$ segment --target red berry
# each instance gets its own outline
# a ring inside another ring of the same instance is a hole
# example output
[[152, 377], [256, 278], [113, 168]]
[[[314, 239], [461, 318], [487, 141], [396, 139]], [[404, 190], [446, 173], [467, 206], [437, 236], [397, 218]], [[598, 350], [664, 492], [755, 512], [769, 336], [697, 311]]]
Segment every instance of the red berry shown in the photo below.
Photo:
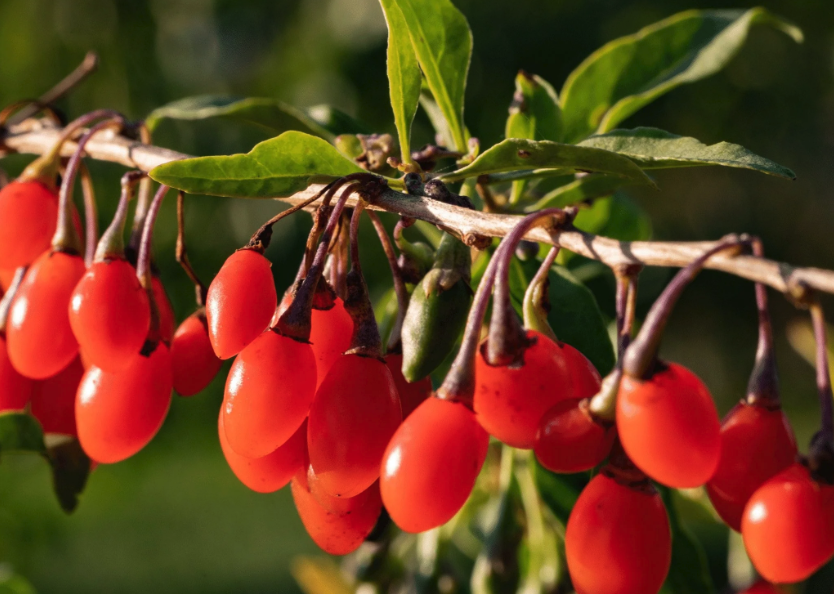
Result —
[[233, 364], [227, 379], [222, 410], [226, 435], [230, 447], [239, 454], [251, 458], [260, 458], [272, 452], [287, 441], [306, 418], [315, 394], [316, 370], [314, 355], [309, 344], [297, 341], [272, 331], [263, 333], [240, 353]]
[[669, 363], [649, 379], [642, 380], [624, 376], [618, 393], [616, 416], [617, 430], [624, 449], [635, 465], [652, 478], [665, 485], [676, 488], [693, 488], [704, 484], [712, 477], [718, 465], [721, 445], [720, 423], [714, 403], [708, 390], [697, 376], [683, 366]]
[[44, 379], [55, 375], [67, 366], [78, 353], [79, 347], [70, 325], [68, 307], [73, 290], [86, 270], [82, 257], [58, 251], [50, 251], [42, 254], [32, 265], [27, 272], [12, 303], [7, 324], [7, 340], [9, 356], [16, 369], [22, 374], [33, 379]]
[[834, 487], [820, 484], [813, 480], [805, 466], [795, 463], [769, 480], [752, 494], [745, 509], [742, 521], [742, 534], [745, 547], [756, 570], [768, 581], [776, 583], [792, 583], [804, 580], [821, 567], [834, 555]]
[[173, 382], [174, 390], [182, 396], [190, 396], [198, 393], [207, 387], [220, 369], [222, 362], [215, 354], [209, 341], [205, 311], [201, 309], [184, 320], [174, 335], [171, 349], [173, 372]]
[[317, 370], [317, 389], [322, 383], [330, 368], [351, 346], [351, 340], [354, 327], [353, 321], [345, 309], [343, 301], [337, 297], [333, 307], [328, 310], [312, 309], [310, 341], [316, 358]]
[[300, 472], [293, 479], [291, 485], [293, 498], [300, 517], [309, 535], [322, 550], [333, 555], [345, 555], [357, 549], [374, 528], [381, 512], [381, 503], [378, 484], [374, 484], [361, 495], [362, 504], [355, 507], [351, 512], [344, 514], [335, 513], [322, 507], [310, 492], [306, 479], [306, 473]]
[[776, 586], [765, 581], [759, 581], [743, 591], [739, 594], [782, 594], [783, 591], [777, 588]]
[[309, 413], [308, 428], [308, 449], [310, 460], [323, 490], [331, 495], [347, 498], [356, 496], [378, 480], [381, 460], [389, 441], [402, 420], [401, 406], [393, 378], [385, 363], [374, 358], [355, 355], [342, 355], [332, 366], [317, 391]]
[[148, 335], [151, 320], [148, 294], [139, 282], [134, 267], [123, 258], [92, 263], [73, 291], [69, 306], [69, 320], [74, 334], [88, 362], [106, 371], [118, 371], [124, 368], [142, 348]]
[[306, 423], [303, 423], [288, 441], [274, 451], [264, 457], [252, 459], [239, 455], [228, 445], [223, 422], [223, 414], [219, 414], [218, 429], [220, 445], [225, 458], [229, 466], [238, 479], [246, 486], [252, 490], [261, 493], [271, 493], [284, 487], [303, 466], [306, 459]]
[[22, 410], [29, 401], [33, 390], [33, 381], [21, 375], [12, 365], [8, 356], [6, 339], [0, 332], [0, 412], [10, 410]]
[[794, 436], [787, 419], [781, 408], [769, 408], [764, 405], [742, 403], [732, 409], [724, 420], [721, 430], [721, 456], [717, 470], [707, 485], [707, 491], [716, 510], [724, 521], [734, 530], [740, 531], [743, 512], [749, 498], [763, 483], [791, 465], [796, 458], [797, 448]]
[[516, 368], [505, 366], [494, 367], [488, 364], [481, 349], [476, 359], [474, 409], [479, 422], [487, 432], [506, 444], [514, 447], [530, 449], [534, 446], [539, 423], [544, 413], [559, 401], [574, 398], [571, 371], [568, 366], [561, 347], [538, 331], [527, 330], [527, 337], [536, 342], [524, 351], [524, 364]]
[[571, 578], [577, 594], [656, 594], [660, 589], [669, 570], [671, 559], [671, 535], [669, 522], [661, 497], [650, 485], [634, 488], [621, 484], [604, 472], [592, 479], [579, 496], [568, 520], [565, 538], [566, 557]]
[[159, 318], [159, 330], [162, 341], [169, 345], [171, 344], [176, 328], [176, 317], [171, 304], [161, 280], [155, 276], [152, 279], [152, 289], [154, 300]]
[[400, 426], [390, 441], [382, 462], [380, 485], [383, 501], [394, 522], [404, 531], [418, 533], [440, 526], [452, 518], [464, 504], [469, 496], [486, 457], [490, 438], [478, 423], [473, 412], [461, 403], [431, 397], [422, 403]]
[[426, 377], [410, 384], [403, 375], [402, 370], [403, 354], [388, 354], [385, 358], [389, 369], [391, 373], [400, 398], [403, 420], [409, 415], [424, 401], [431, 395], [432, 389], [431, 379]]
[[76, 404], [76, 417], [79, 441], [89, 457], [101, 463], [115, 463], [130, 457], [142, 449], [151, 440], [161, 427], [170, 405], [172, 388], [171, 357], [167, 347], [161, 341], [150, 356], [137, 353], [125, 368], [118, 372], [107, 372], [93, 366], [86, 371], [79, 386]]
[[77, 436], [77, 431], [75, 415], [75, 404], [78, 388], [85, 371], [81, 363], [80, 357], [76, 357], [67, 367], [56, 375], [48, 379], [35, 382], [31, 400], [31, 412], [38, 420], [42, 426], [45, 433], [61, 434]]
[[36, 181], [12, 182], [0, 189], [0, 268], [12, 269], [29, 264], [49, 248], [57, 226], [58, 206], [58, 196], [56, 191]]
[[0, 291], [5, 292], [11, 284], [14, 278], [17, 269], [13, 268], [8, 269], [0, 269]]
[[215, 352], [220, 359], [227, 359], [235, 355], [260, 335], [268, 326], [277, 306], [277, 296], [271, 271], [271, 262], [261, 254], [251, 249], [243, 249], [235, 252], [225, 262], [209, 287], [206, 304], [210, 339]]
[[557, 344], [561, 349], [562, 355], [570, 372], [573, 388], [573, 394], [574, 398], [580, 399], [592, 397], [599, 392], [601, 384], [601, 378], [597, 370], [590, 361], [577, 349], [566, 343], [558, 342]]
[[352, 513], [363, 506], [374, 490], [368, 489], [353, 497], [348, 498], [329, 495], [325, 490], [324, 491], [312, 466], [307, 463], [306, 479], [309, 490], [312, 495], [319, 504], [327, 511], [341, 515]]
[[539, 462], [546, 468], [554, 472], [565, 473], [573, 473], [589, 470], [603, 462], [610, 452], [616, 433], [614, 425], [604, 426], [592, 416], [588, 408], [588, 399], [562, 401], [547, 411], [542, 418], [534, 450]]

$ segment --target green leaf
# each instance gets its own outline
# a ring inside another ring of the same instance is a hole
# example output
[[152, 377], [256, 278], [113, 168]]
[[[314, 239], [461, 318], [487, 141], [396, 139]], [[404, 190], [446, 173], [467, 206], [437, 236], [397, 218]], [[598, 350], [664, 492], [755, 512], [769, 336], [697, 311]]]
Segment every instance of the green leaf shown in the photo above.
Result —
[[299, 132], [291, 131], [256, 145], [249, 153], [226, 156], [201, 157], [166, 163], [152, 170], [149, 175], [158, 182], [189, 193], [248, 198], [270, 198], [288, 196], [305, 188], [312, 183], [330, 181], [339, 177], [363, 170], [342, 155], [331, 145], [322, 139]]
[[710, 577], [705, 552], [700, 544], [683, 525], [680, 520], [675, 499], [679, 496], [671, 489], [658, 485], [657, 487], [664, 501], [669, 518], [672, 535], [672, 557], [670, 570], [663, 588], [672, 594], [709, 594], [716, 591]]
[[589, 208], [580, 210], [574, 222], [575, 226], [582, 231], [603, 235], [610, 238], [622, 241], [636, 241], [650, 239], [652, 231], [651, 222], [647, 215], [636, 203], [623, 193], [618, 193], [611, 197], [595, 200]]
[[686, 11], [644, 28], [635, 34], [612, 41], [593, 53], [569, 75], [561, 94], [566, 142], [576, 142], [594, 132], [607, 132], [620, 122], [658, 97], [679, 86], [706, 78], [724, 68], [744, 44], [751, 26], [765, 23], [785, 33], [800, 43], [803, 35], [799, 29], [762, 8], [732, 10]]
[[370, 134], [372, 131], [369, 126], [344, 112], [329, 105], [321, 104], [304, 109], [304, 112], [315, 122], [333, 136], [345, 134]]
[[163, 119], [188, 120], [200, 120], [219, 117], [227, 118], [245, 122], [259, 126], [274, 134], [278, 134], [290, 130], [298, 130], [332, 140], [336, 136], [310, 116], [301, 110], [273, 99], [265, 98], [243, 98], [209, 95], [185, 98], [155, 109], [145, 120], [147, 126], [153, 131]]
[[28, 413], [20, 411], [0, 412], [0, 453], [15, 452], [29, 452], [44, 455], [46, 450], [42, 428], [36, 419]]
[[415, 53], [430, 90], [449, 125], [455, 149], [462, 152], [467, 152], [467, 144], [463, 121], [464, 94], [472, 50], [472, 35], [465, 17], [449, 0], [397, 0], [410, 35]]
[[410, 144], [411, 127], [419, 103], [422, 81], [422, 76], [405, 19], [396, 0], [380, 0], [388, 27], [387, 67], [389, 83], [390, 99], [400, 144], [403, 163], [411, 163]]
[[628, 157], [645, 169], [653, 169], [715, 165], [753, 170], [789, 179], [797, 178], [793, 171], [774, 162], [753, 153], [742, 146], [726, 142], [707, 145], [692, 137], [682, 137], [663, 130], [647, 127], [640, 127], [632, 130], [617, 130], [604, 134], [591, 136], [578, 144], [608, 150]]
[[589, 480], [589, 473], [567, 474], [556, 474], [546, 469], [536, 460], [534, 468], [534, 474], [536, 483], [543, 501], [563, 526], [567, 523], [570, 513], [582, 490]]
[[599, 172], [613, 174], [640, 184], [654, 185], [653, 181], [630, 159], [609, 151], [548, 141], [537, 141], [522, 139], [507, 139], [491, 147], [467, 166], [440, 177], [445, 181], [452, 182], [482, 175], [509, 171], [547, 169]]
[[563, 207], [610, 195], [617, 189], [630, 185], [629, 182], [619, 177], [603, 174], [589, 174], [557, 188], [547, 193], [534, 204], [525, 210], [530, 212], [553, 207]]
[[75, 437], [49, 447], [48, 454], [52, 469], [53, 481], [53, 487], [61, 507], [67, 514], [74, 511], [78, 504], [79, 496], [84, 490], [90, 470], [91, 462], [81, 447], [79, 442]]

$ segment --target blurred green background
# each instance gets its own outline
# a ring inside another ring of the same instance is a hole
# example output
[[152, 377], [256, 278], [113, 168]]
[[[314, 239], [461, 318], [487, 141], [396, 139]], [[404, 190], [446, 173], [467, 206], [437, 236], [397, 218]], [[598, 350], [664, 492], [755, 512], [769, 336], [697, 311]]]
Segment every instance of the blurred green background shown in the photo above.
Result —
[[[138, 120], [159, 105], [189, 95], [211, 93], [275, 97], [302, 107], [327, 102], [367, 122], [375, 130], [393, 132], [385, 71], [386, 27], [376, 0], [133, 0], [0, 0], [0, 104], [40, 94], [74, 67], [89, 48], [100, 52], [101, 70], [60, 105], [72, 117], [97, 107], [112, 107]], [[316, 551], [293, 510], [288, 491], [259, 496], [243, 487], [225, 466], [216, 437], [216, 419], [226, 368], [206, 392], [190, 399], [176, 398], [164, 427], [152, 444], [129, 461], [95, 470], [77, 513], [64, 517], [53, 498], [46, 466], [39, 458], [4, 457], [0, 471], [0, 574], [12, 569], [29, 579], [39, 592], [297, 592], [290, 574], [291, 558]], [[766, 7], [801, 26], [807, 39], [801, 47], [772, 30], [755, 29], [745, 49], [721, 75], [670, 93], [625, 122], [624, 127], [651, 125], [710, 143], [727, 139], [794, 169], [799, 179], [793, 183], [739, 170], [693, 169], [657, 173], [660, 189], [633, 196], [651, 217], [656, 239], [712, 239], [735, 230], [763, 236], [769, 256], [802, 265], [834, 268], [831, 158], [834, 154], [834, 5], [828, 0], [777, 0]], [[484, 146], [501, 139], [516, 72], [521, 68], [545, 77], [559, 89], [568, 73], [601, 44], [684, 9], [715, 7], [709, 0], [513, 0], [457, 0], [473, 29], [475, 44], [465, 121]], [[723, 413], [744, 394], [755, 348], [756, 316], [750, 283], [708, 271], [685, 294], [668, 329], [663, 354], [690, 366], [709, 384]], [[199, 197], [187, 201], [189, 251], [197, 272], [207, 281], [260, 224], [280, 208], [278, 204]], [[786, 342], [786, 324], [803, 315], [776, 295], [772, 304], [785, 403], [804, 446], [816, 424], [813, 371]], [[257, 130], [225, 122], [165, 124], [159, 128], [157, 143], [195, 155], [243, 152], [265, 137]], [[175, 217], [172, 200], [163, 207], [154, 246], [161, 274], [180, 320], [194, 309], [192, 287], [174, 262]], [[279, 224], [269, 252], [280, 291], [293, 277], [310, 219], [303, 215]], [[118, 195], [119, 166], [93, 163], [103, 226], [112, 215]], [[366, 241], [365, 267], [374, 295], [380, 295], [391, 281], [376, 241]], [[591, 284], [605, 313], [613, 314], [613, 282], [603, 276]], [[658, 293], [663, 274], [649, 276], [640, 297], [643, 312]], [[431, 139], [426, 117], [418, 115], [414, 146]], [[720, 544], [711, 564], [720, 579], [726, 544]], [[13, 156], [1, 165], [15, 175], [28, 160]], [[738, 2], [724, 7], [741, 8], [756, 4]]]

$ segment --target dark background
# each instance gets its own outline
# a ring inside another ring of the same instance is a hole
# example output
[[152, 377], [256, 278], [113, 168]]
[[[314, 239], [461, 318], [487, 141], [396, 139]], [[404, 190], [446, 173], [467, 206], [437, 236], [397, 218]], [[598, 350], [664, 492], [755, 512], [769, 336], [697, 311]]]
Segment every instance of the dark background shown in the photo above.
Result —
[[[150, 2], [105, 0], [1, 0], [0, 5], [0, 104], [42, 93], [75, 66], [89, 48], [101, 53], [101, 70], [61, 104], [71, 117], [100, 106], [114, 108], [137, 120], [159, 105], [188, 95], [212, 93], [275, 97], [301, 107], [328, 102], [369, 123], [374, 130], [393, 132], [385, 70], [385, 24], [376, 0], [154, 0]], [[165, 426], [151, 445], [129, 461], [95, 470], [77, 513], [64, 517], [53, 498], [45, 465], [37, 458], [6, 457], [0, 468], [0, 574], [11, 566], [43, 592], [291, 592], [296, 588], [289, 573], [293, 557], [318, 551], [302, 530], [286, 490], [273, 495], [256, 495], [238, 483], [223, 461], [216, 438], [216, 415], [222, 393], [222, 376], [205, 393], [190, 399], [176, 398]], [[791, 182], [739, 170], [693, 169], [658, 173], [659, 189], [634, 196], [651, 217], [656, 239], [713, 239], [735, 230], [761, 235], [771, 257], [803, 265], [833, 268], [831, 163], [834, 141], [834, 89], [832, 85], [834, 6], [827, 0], [771, 1], [766, 7], [801, 26], [807, 38], [801, 47], [772, 30], [754, 29], [746, 47], [724, 72], [708, 80], [671, 92], [621, 125], [652, 125], [711, 143], [727, 139], [794, 169], [799, 180]], [[698, 0], [571, 1], [566, 0], [461, 0], [455, 3], [468, 17], [476, 41], [467, 94], [466, 124], [485, 146], [501, 139], [516, 72], [520, 67], [543, 76], [559, 89], [568, 73], [599, 45], [684, 9], [755, 6], [744, 1], [725, 6]], [[722, 413], [743, 396], [757, 338], [752, 285], [709, 271], [685, 294], [669, 327], [663, 353], [695, 369], [712, 389]], [[280, 207], [273, 203], [195, 197], [188, 202], [189, 252], [199, 273], [208, 281], [234, 249]], [[784, 399], [804, 447], [816, 424], [813, 371], [787, 344], [786, 326], [804, 315], [773, 294], [773, 308]], [[156, 142], [196, 155], [245, 151], [265, 136], [256, 130], [224, 122], [162, 124]], [[163, 207], [156, 235], [156, 258], [180, 320], [194, 309], [192, 288], [173, 260], [175, 229], [173, 202]], [[280, 291], [293, 277], [309, 221], [303, 217], [279, 225], [270, 251]], [[93, 163], [103, 226], [113, 216], [121, 167]], [[376, 296], [391, 282], [376, 243], [368, 241], [366, 271]], [[612, 313], [611, 286], [601, 281], [593, 285], [604, 311]], [[419, 115], [414, 146], [431, 138], [426, 119]], [[2, 165], [15, 175], [27, 160], [16, 156]], [[643, 311], [656, 294], [657, 286], [642, 292]]]

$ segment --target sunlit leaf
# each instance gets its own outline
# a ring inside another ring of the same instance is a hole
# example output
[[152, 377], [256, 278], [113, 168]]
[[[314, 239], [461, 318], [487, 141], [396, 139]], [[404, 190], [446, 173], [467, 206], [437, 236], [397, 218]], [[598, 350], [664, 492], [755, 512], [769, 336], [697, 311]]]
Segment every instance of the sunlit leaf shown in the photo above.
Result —
[[590, 174], [582, 177], [549, 192], [540, 198], [534, 205], [530, 206], [527, 210], [531, 212], [546, 208], [567, 206], [610, 195], [616, 190], [630, 184], [628, 181], [616, 176], [601, 174]]

